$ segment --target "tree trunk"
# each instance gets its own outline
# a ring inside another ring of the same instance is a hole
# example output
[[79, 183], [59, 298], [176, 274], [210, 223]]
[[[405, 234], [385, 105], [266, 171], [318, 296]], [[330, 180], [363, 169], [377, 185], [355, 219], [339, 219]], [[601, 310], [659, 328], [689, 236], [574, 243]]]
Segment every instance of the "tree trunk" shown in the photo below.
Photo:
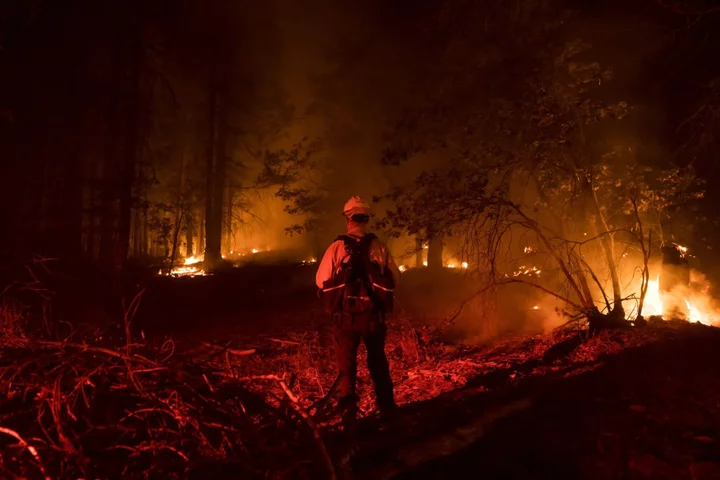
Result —
[[443, 251], [444, 245], [443, 241], [444, 237], [443, 235], [435, 235], [430, 238], [428, 248], [428, 268], [435, 269], [441, 269], [443, 266]]
[[[107, 114], [107, 123], [105, 135], [105, 150], [100, 169], [99, 182], [100, 204], [97, 210], [100, 218], [99, 245], [98, 257], [103, 269], [109, 270], [111, 263], [116, 211], [115, 203], [116, 177], [114, 167], [117, 163], [116, 139], [117, 131], [117, 102], [116, 93], [112, 92]], [[113, 84], [112, 89], [116, 88]]]
[[423, 267], [423, 241], [420, 236], [416, 236], [415, 241], [415, 245], [416, 249], [415, 254], [415, 268], [419, 268]]
[[70, 154], [66, 162], [63, 202], [64, 217], [62, 233], [62, 251], [65, 256], [73, 261], [79, 260], [82, 256], [83, 197], [83, 177], [82, 162], [80, 156], [79, 147], [75, 152]]
[[185, 211], [184, 200], [185, 178], [186, 169], [184, 152], [181, 152], [181, 169], [179, 183], [177, 203], [177, 209], [175, 219], [175, 226], [173, 234], [172, 251], [170, 261], [171, 266], [174, 264], [178, 249], [178, 245], [180, 238], [180, 232], [183, 223]]
[[133, 218], [133, 248], [132, 255], [136, 258], [140, 258], [142, 255], [142, 225], [141, 208], [135, 208]]
[[591, 194], [597, 215], [595, 223], [599, 223], [603, 230], [600, 238], [600, 242], [605, 255], [606, 262], [610, 272], [613, 289], [613, 311], [617, 311], [617, 315], [624, 315], [624, 309], [622, 303], [622, 293], [617, 266], [615, 262], [614, 243], [614, 234], [611, 233], [601, 208], [596, 194], [590, 185]]
[[200, 209], [198, 215], [198, 220], [197, 224], [198, 228], [198, 240], [197, 244], [198, 254], [204, 254], [205, 238], [205, 220], [202, 209]]
[[220, 131], [218, 117], [218, 99], [220, 86], [218, 81], [217, 66], [214, 66], [209, 87], [208, 110], [208, 133], [206, 157], [207, 167], [206, 206], [206, 232], [205, 264], [207, 269], [213, 269], [221, 262], [222, 224], [222, 217], [223, 171], [222, 164], [224, 160], [223, 136]]
[[194, 246], [193, 242], [194, 232], [194, 224], [193, 217], [191, 211], [188, 211], [186, 218], [186, 229], [185, 233], [186, 241], [186, 252], [185, 256], [190, 257], [194, 255]]
[[151, 250], [149, 244], [148, 227], [148, 217], [147, 213], [148, 209], [147, 200], [147, 196], [145, 193], [145, 196], [142, 208], [142, 255], [146, 257]]
[[225, 215], [226, 217], [225, 223], [226, 229], [226, 251], [229, 255], [234, 249], [233, 240], [233, 199], [234, 193], [232, 187], [228, 181], [227, 190], [227, 202]]

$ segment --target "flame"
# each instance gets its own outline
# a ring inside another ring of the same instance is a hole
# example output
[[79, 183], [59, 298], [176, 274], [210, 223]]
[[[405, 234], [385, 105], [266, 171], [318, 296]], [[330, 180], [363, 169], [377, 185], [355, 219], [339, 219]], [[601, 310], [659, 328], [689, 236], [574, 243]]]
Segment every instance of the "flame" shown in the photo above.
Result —
[[539, 310], [539, 306], [537, 305], [536, 305], [531, 308], [534, 310]]
[[404, 265], [399, 265], [399, 267], [398, 268], [400, 272], [405, 272], [406, 270], [406, 266]]
[[191, 256], [186, 258], [184, 262], [184, 265], [190, 265], [198, 263], [204, 261], [204, 255], [199, 255], [197, 256]]
[[689, 322], [697, 322], [707, 325], [720, 325], [720, 314], [712, 305], [712, 300], [708, 295], [709, 285], [704, 285], [702, 289], [694, 288], [677, 288], [670, 292], [661, 292], [659, 287], [660, 274], [655, 279], [648, 282], [648, 287], [642, 312], [644, 316], [660, 316], [666, 318], [670, 315], [684, 316]]
[[428, 263], [429, 262], [425, 261], [423, 262], [423, 266], [427, 267]]
[[[187, 257], [184, 261], [184, 265], [179, 267], [172, 268], [170, 272], [165, 275], [175, 277], [186, 276], [193, 277], [206, 275], [206, 272], [197, 265], [204, 261], [204, 255], [200, 254], [201, 255]], [[158, 273], [159, 275], [163, 275], [163, 271], [161, 268]]]
[[183, 267], [172, 268], [170, 275], [174, 277], [185, 276], [193, 277], [198, 276], [202, 276], [206, 275], [205, 271], [194, 266], [181, 266]]
[[685, 303], [688, 310], [688, 320], [691, 322], [697, 322], [701, 323], [705, 325], [712, 325], [713, 323], [710, 315], [699, 310], [699, 308], [693, 305], [689, 300], [685, 300]]
[[448, 268], [452, 269], [456, 268], [455, 264], [448, 264], [447, 267]]
[[255, 254], [259, 252], [257, 249], [253, 248], [252, 251], [253, 254]]
[[463, 269], [467, 269], [468, 267], [468, 263], [466, 262], [462, 262], [461, 266]]
[[530, 246], [526, 246], [525, 248], [524, 246], [524, 253], [528, 254], [530, 253], [534, 253], [535, 251], [535, 249], [534, 248]]
[[424, 249], [428, 249], [429, 247], [429, 245], [427, 244], [423, 244], [422, 247]]
[[663, 302], [661, 296], [659, 288], [659, 273], [655, 280], [648, 280], [648, 287], [645, 298], [643, 308], [643, 315], [650, 316], [655, 316], [657, 315], [662, 316], [664, 312]]

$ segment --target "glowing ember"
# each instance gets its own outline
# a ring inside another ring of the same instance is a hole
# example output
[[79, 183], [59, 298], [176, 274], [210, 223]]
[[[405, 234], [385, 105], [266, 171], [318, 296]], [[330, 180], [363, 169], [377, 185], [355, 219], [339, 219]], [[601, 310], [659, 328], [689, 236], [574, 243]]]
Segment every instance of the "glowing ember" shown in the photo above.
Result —
[[423, 266], [427, 267], [428, 263], [429, 262], [425, 261], [423, 262]]
[[196, 267], [192, 266], [183, 266], [172, 269], [170, 275], [174, 277], [185, 276], [193, 277], [198, 276], [202, 276], [206, 275], [205, 271]]
[[517, 277], [523, 275], [532, 275], [539, 276], [541, 273], [543, 271], [534, 266], [529, 267], [523, 266], [518, 267], [520, 268], [514, 272], [513, 273], [513, 277]]
[[423, 244], [422, 247], [424, 249], [428, 249], [429, 247], [429, 245], [427, 244]]
[[468, 268], [468, 264], [467, 262], [463, 262], [462, 261], [461, 266], [463, 269], [467, 269]]
[[524, 253], [528, 254], [530, 253], [534, 253], [535, 251], [535, 249], [534, 248], [530, 246], [526, 246], [525, 248], [524, 246]]
[[399, 267], [398, 268], [400, 272], [405, 272], [406, 270], [406, 266], [404, 265], [399, 265]]
[[688, 248], [684, 246], [680, 245], [676, 245], [677, 249], [680, 251], [681, 255], [682, 259], [683, 258], [687, 255], [688, 251]]

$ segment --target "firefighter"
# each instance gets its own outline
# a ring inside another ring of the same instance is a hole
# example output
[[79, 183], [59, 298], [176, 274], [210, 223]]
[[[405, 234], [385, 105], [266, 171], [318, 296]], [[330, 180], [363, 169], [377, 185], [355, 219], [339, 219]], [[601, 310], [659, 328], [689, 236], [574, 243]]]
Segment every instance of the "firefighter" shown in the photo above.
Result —
[[[357, 195], [347, 201], [343, 210], [347, 232], [330, 245], [320, 263], [316, 276], [316, 283], [321, 292], [326, 305], [326, 312], [331, 315], [334, 348], [340, 377], [338, 387], [340, 398], [338, 403], [346, 433], [352, 437], [355, 429], [358, 397], [355, 392], [357, 369], [357, 350], [361, 339], [365, 344], [367, 351], [367, 364], [375, 389], [376, 405], [381, 417], [385, 420], [396, 411], [397, 407], [394, 400], [393, 385], [385, 352], [386, 331], [385, 314], [392, 309], [392, 293], [395, 278], [400, 274], [387, 247], [367, 231], [370, 214], [370, 206]], [[378, 284], [381, 278], [389, 279], [385, 286]], [[358, 291], [353, 292], [351, 285], [359, 284]], [[371, 281], [366, 274], [372, 270]]]

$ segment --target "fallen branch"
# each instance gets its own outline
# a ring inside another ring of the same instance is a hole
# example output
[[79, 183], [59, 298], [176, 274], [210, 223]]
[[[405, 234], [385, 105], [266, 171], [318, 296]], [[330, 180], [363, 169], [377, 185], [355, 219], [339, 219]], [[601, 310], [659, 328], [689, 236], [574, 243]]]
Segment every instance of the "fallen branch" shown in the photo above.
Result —
[[305, 420], [313, 433], [313, 435], [322, 455], [329, 473], [331, 480], [336, 480], [337, 476], [334, 465], [320, 434], [319, 430], [312, 418], [304, 408], [300, 404], [298, 399], [287, 386], [284, 381], [278, 378], [279, 384], [293, 404], [295, 409]]
[[201, 344], [209, 348], [213, 348], [222, 352], [228, 352], [237, 355], [242, 356], [247, 355], [251, 355], [256, 353], [256, 349], [247, 349], [243, 350], [224, 347], [207, 342], [201, 340]]
[[22, 447], [27, 449], [33, 456], [37, 462], [40, 470], [45, 480], [50, 480], [50, 477], [47, 475], [37, 449], [33, 446], [28, 444], [18, 433], [13, 430], [0, 426], [0, 432], [5, 434], [11, 436], [17, 440]]
[[303, 345], [299, 342], [286, 340], [284, 340], [273, 338], [268, 338], [268, 340], [278, 343], [282, 344], [295, 345]]
[[337, 476], [334, 465], [317, 426], [307, 411], [300, 404], [299, 399], [295, 396], [281, 377], [273, 374], [261, 375], [237, 378], [240, 381], [265, 380], [272, 380], [277, 382], [291, 401], [294, 409], [306, 422], [311, 430], [314, 438], [322, 455], [331, 479], [336, 480]]
[[117, 351], [102, 347], [97, 347], [84, 344], [80, 344], [69, 342], [42, 340], [32, 340], [29, 344], [40, 346], [60, 348], [71, 348], [98, 353], [102, 353], [125, 361], [136, 361], [140, 363], [144, 363], [153, 367], [157, 367], [158, 364], [142, 356], [134, 354], [130, 356], [125, 355]]

